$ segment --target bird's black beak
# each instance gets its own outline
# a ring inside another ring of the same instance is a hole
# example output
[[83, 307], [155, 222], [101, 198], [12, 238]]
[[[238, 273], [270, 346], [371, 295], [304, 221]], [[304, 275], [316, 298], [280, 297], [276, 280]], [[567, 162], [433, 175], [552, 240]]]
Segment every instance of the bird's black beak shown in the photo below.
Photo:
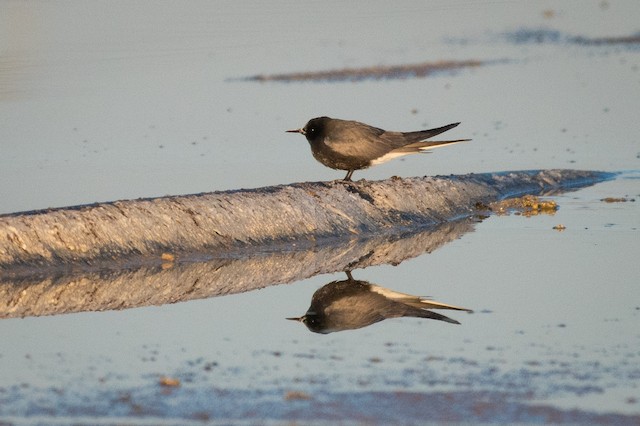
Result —
[[285, 318], [288, 320], [292, 320], [295, 321], [302, 322], [303, 318], [304, 317], [293, 317], [289, 318]]
[[304, 129], [302, 128], [298, 129], [288, 130], [285, 132], [294, 133], [299, 133], [305, 135], [306, 133]]

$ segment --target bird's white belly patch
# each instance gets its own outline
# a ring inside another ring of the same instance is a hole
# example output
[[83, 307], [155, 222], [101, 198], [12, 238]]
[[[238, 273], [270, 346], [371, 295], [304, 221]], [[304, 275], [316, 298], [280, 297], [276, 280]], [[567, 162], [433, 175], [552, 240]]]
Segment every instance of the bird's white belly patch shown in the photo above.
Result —
[[378, 158], [371, 161], [370, 165], [372, 166], [380, 164], [402, 156], [418, 153], [417, 151], [415, 152], [394, 152], [392, 151]]

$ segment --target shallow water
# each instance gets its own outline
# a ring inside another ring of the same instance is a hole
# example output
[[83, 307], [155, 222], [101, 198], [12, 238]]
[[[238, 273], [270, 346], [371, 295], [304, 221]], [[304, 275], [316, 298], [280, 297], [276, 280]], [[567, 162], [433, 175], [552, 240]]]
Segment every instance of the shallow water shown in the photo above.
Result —
[[[391, 289], [473, 309], [476, 313], [444, 312], [462, 325], [409, 318], [388, 320], [359, 330], [320, 335], [284, 318], [304, 314], [315, 290], [345, 274], [323, 274], [298, 282], [245, 293], [153, 307], [0, 320], [0, 418], [16, 423], [59, 422], [157, 422], [265, 420], [429, 421], [512, 422], [637, 423], [640, 412], [640, 293], [637, 254], [640, 250], [640, 168], [640, 91], [640, 49], [637, 43], [577, 44], [574, 37], [617, 37], [638, 33], [638, 2], [507, 2], [478, 3], [460, 1], [394, 4], [381, 3], [270, 3], [268, 8], [230, 3], [93, 3], [3, 2], [0, 10], [0, 213], [93, 202], [340, 178], [344, 175], [315, 163], [303, 138], [283, 133], [317, 114], [356, 119], [398, 131], [463, 121], [451, 137], [472, 137], [474, 142], [356, 172], [355, 179], [561, 167], [629, 172], [612, 181], [554, 197], [561, 209], [553, 216], [491, 216], [455, 241], [396, 266], [384, 265], [354, 270], [353, 276]], [[442, 61], [446, 60], [498, 61], [489, 65], [421, 78], [367, 79], [356, 82], [243, 82], [247, 76]], [[178, 378], [180, 387], [161, 386], [161, 377]], [[605, 197], [626, 197], [626, 202], [602, 202]], [[415, 407], [432, 408], [429, 420]], [[396, 400], [403, 412], [382, 403]]]

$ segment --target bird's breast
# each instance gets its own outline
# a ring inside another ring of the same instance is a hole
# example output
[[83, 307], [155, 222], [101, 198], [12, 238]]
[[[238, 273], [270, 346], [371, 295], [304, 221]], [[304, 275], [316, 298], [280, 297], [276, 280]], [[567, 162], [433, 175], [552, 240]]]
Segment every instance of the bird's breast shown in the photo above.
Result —
[[356, 155], [349, 155], [342, 153], [336, 151], [322, 141], [310, 142], [312, 154], [317, 161], [330, 168], [341, 170], [357, 170], [369, 167], [371, 163], [369, 159]]

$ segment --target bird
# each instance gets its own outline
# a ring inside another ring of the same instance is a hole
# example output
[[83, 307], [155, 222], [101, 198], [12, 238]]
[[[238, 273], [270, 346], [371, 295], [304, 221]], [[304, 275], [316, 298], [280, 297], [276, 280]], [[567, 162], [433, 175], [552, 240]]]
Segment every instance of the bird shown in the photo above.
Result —
[[287, 130], [288, 133], [299, 133], [305, 136], [310, 145], [312, 154], [317, 161], [330, 168], [348, 171], [343, 181], [350, 181], [354, 171], [363, 169], [380, 164], [395, 158], [411, 154], [424, 152], [437, 147], [468, 141], [471, 139], [462, 139], [442, 141], [426, 141], [430, 138], [458, 126], [459, 122], [436, 128], [425, 130], [408, 132], [388, 131], [359, 122], [350, 120], [343, 120], [323, 116], [310, 119], [303, 128]]
[[454, 324], [460, 324], [455, 320], [438, 313], [430, 311], [430, 309], [446, 309], [473, 312], [468, 309], [438, 302], [428, 299], [398, 292], [364, 281], [354, 279], [348, 271], [346, 280], [330, 282], [319, 289], [313, 294], [310, 306], [304, 316], [285, 319], [301, 322], [312, 332], [323, 334], [347, 330], [359, 329], [390, 318], [407, 317], [416, 317], [443, 321]]

